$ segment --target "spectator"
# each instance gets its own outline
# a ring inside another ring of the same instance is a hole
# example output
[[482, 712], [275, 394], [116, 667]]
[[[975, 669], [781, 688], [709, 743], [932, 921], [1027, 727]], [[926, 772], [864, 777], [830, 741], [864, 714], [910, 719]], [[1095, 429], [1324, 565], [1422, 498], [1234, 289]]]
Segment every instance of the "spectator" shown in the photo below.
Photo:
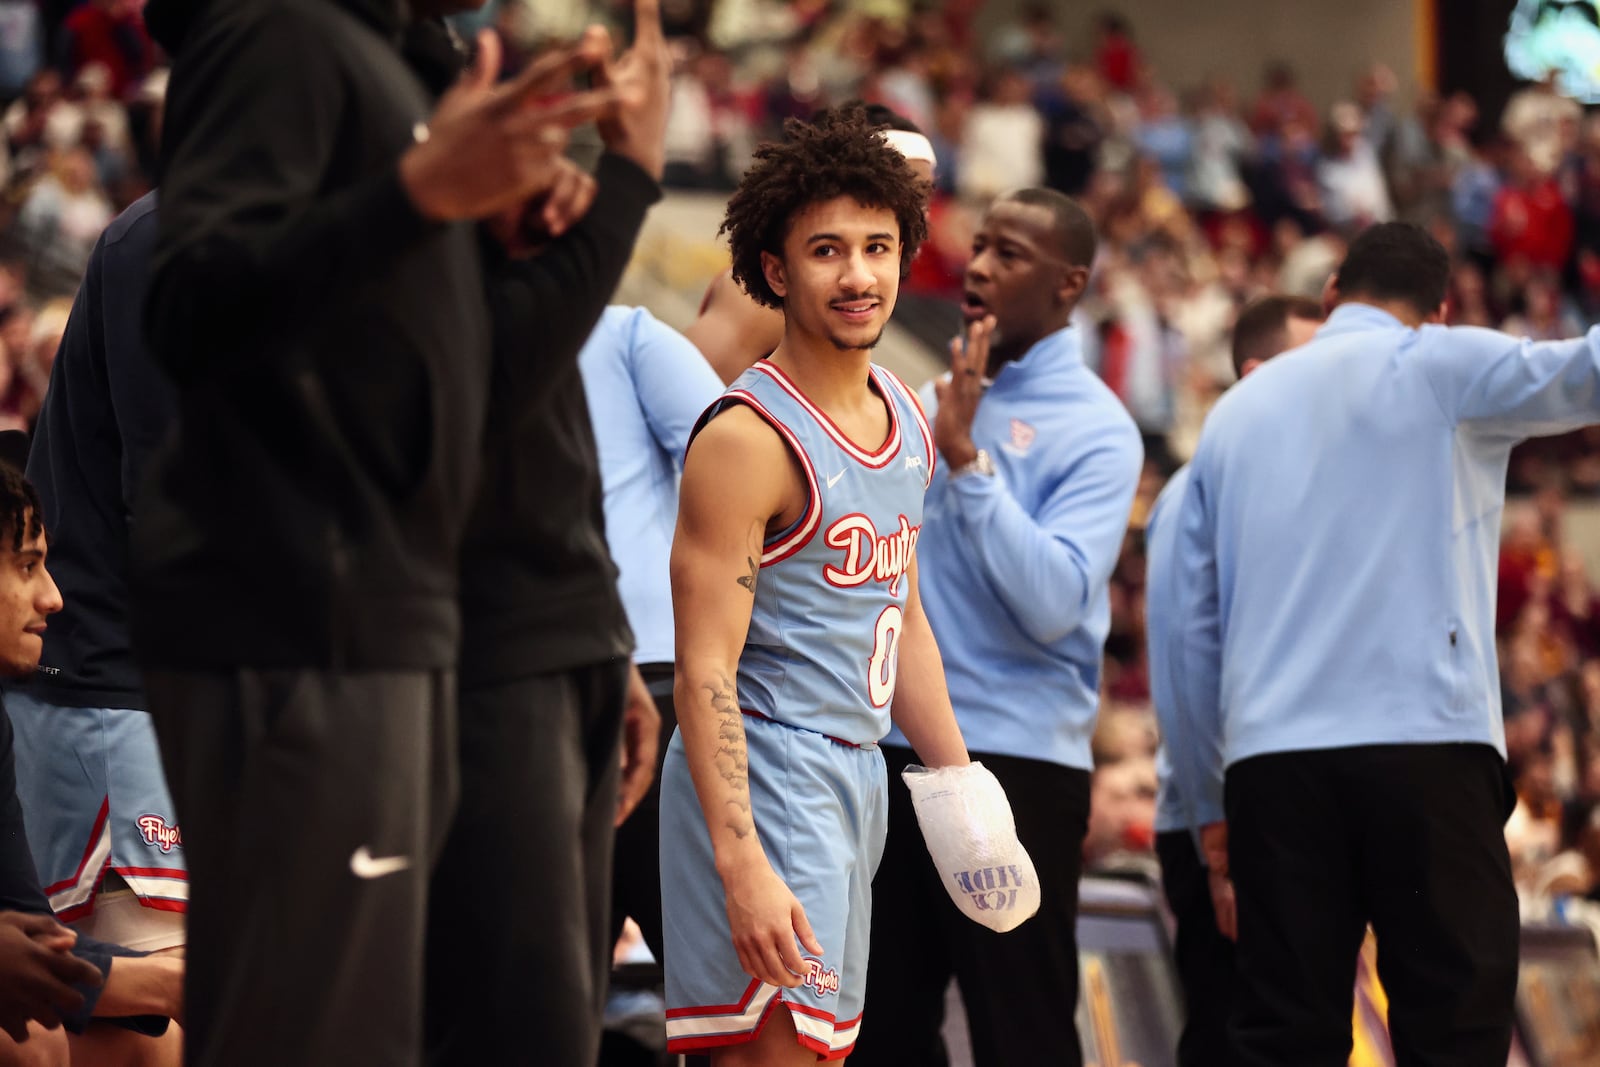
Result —
[[1189, 178], [1194, 147], [1191, 126], [1179, 112], [1177, 98], [1171, 90], [1152, 81], [1139, 94], [1140, 119], [1133, 139], [1141, 153], [1158, 164], [1162, 179], [1169, 190], [1182, 201], [1190, 199]]
[[75, 73], [92, 64], [102, 65], [109, 74], [111, 96], [121, 99], [152, 70], [155, 50], [145, 30], [141, 0], [86, 0], [66, 18], [63, 27], [60, 68]]
[[1583, 332], [1583, 324], [1564, 304], [1558, 276], [1547, 269], [1535, 272], [1522, 290], [1523, 306], [1521, 312], [1510, 315], [1501, 326], [1502, 331], [1534, 340], [1556, 340], [1575, 336]]
[[1359, 229], [1376, 222], [1387, 222], [1394, 216], [1387, 185], [1375, 146], [1364, 136], [1361, 112], [1355, 104], [1344, 102], [1335, 105], [1330, 117], [1328, 145], [1316, 167], [1321, 192], [1322, 214], [1328, 224], [1345, 230]]
[[32, 189], [22, 207], [17, 223], [20, 241], [30, 260], [31, 287], [39, 296], [69, 295], [75, 290], [96, 241], [115, 213], [100, 185], [93, 157], [84, 148], [72, 148], [60, 153], [50, 171]]
[[1123, 16], [1106, 11], [1095, 18], [1094, 66], [1100, 76], [1111, 89], [1125, 93], [1132, 92], [1144, 72], [1142, 59], [1133, 38], [1131, 26]]
[[1044, 143], [1042, 152], [1045, 182], [1049, 187], [1071, 196], [1080, 196], [1086, 191], [1096, 168], [1100, 147], [1106, 135], [1106, 120], [1102, 103], [1103, 87], [1094, 71], [1087, 66], [1068, 67], [1060, 79], [1059, 88], [1048, 88], [1038, 96], [1039, 104], [1045, 122]]
[[10, 99], [19, 95], [43, 62], [43, 33], [40, 10], [37, 0], [0, 0], [0, 98]]
[[1251, 128], [1259, 136], [1281, 134], [1291, 123], [1309, 131], [1317, 126], [1317, 111], [1299, 90], [1294, 70], [1288, 63], [1276, 61], [1269, 64], [1264, 71], [1262, 89], [1252, 109]]
[[1551, 177], [1561, 164], [1570, 146], [1571, 126], [1581, 117], [1581, 108], [1577, 102], [1560, 94], [1555, 85], [1556, 75], [1553, 70], [1544, 80], [1531, 84], [1512, 95], [1502, 116], [1501, 126], [1506, 135], [1521, 148], [1534, 175], [1538, 177]]
[[1247, 126], [1239, 116], [1236, 93], [1232, 83], [1222, 78], [1213, 78], [1203, 90], [1194, 129], [1190, 191], [1192, 201], [1200, 212], [1235, 212], [1247, 206], [1250, 196], [1241, 177], [1241, 166], [1253, 151], [1253, 139]]
[[1031, 103], [1031, 87], [1021, 71], [1007, 68], [994, 72], [989, 79], [988, 90], [973, 107], [968, 116], [958, 160], [960, 189], [963, 196], [986, 201], [1008, 189], [1039, 184], [1043, 176], [1042, 146], [1044, 135], [1044, 121]]
[[1510, 264], [1559, 272], [1564, 268], [1571, 249], [1574, 231], [1573, 215], [1554, 176], [1542, 169], [1524, 149], [1512, 152], [1508, 180], [1495, 196], [1488, 232], [1497, 258]]

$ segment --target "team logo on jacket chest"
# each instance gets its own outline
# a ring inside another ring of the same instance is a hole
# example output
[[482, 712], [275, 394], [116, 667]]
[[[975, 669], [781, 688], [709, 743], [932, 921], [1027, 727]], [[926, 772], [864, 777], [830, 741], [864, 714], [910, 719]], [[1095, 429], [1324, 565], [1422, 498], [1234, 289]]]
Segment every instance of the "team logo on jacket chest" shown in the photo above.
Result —
[[842, 566], [824, 565], [824, 576], [830, 584], [841, 587], [854, 587], [874, 581], [887, 583], [890, 596], [898, 597], [901, 579], [910, 565], [921, 527], [911, 525], [904, 513], [898, 517], [898, 529], [886, 535], [880, 535], [871, 518], [854, 512], [837, 520], [825, 532], [825, 542], [829, 547], [844, 551]]

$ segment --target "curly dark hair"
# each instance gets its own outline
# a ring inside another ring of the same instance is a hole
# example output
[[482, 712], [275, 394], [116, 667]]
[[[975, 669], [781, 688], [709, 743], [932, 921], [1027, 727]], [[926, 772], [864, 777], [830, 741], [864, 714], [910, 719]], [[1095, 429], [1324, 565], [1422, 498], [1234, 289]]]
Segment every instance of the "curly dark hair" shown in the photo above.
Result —
[[8, 461], [0, 461], [0, 551], [20, 552], [38, 536], [42, 529], [42, 506], [34, 486], [24, 477], [21, 469]]
[[843, 107], [825, 114], [810, 125], [792, 119], [785, 123], [784, 141], [762, 145], [729, 203], [718, 234], [728, 234], [734, 279], [757, 303], [779, 309], [783, 302], [769, 286], [762, 267], [761, 252], [781, 256], [791, 220], [806, 207], [847, 195], [867, 207], [889, 209], [897, 218], [902, 248], [901, 272], [904, 277], [917, 250], [928, 234], [925, 213], [929, 189], [900, 152], [889, 146], [879, 134], [886, 126], [872, 122], [862, 107]]

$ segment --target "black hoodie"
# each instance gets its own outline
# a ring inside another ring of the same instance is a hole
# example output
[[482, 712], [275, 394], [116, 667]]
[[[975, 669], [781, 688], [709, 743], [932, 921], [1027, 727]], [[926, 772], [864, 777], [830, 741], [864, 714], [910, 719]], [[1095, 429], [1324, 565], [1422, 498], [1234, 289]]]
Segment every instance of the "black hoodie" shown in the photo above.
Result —
[[460, 637], [457, 578], [462, 532], [478, 481], [489, 376], [490, 336], [479, 252], [471, 226], [430, 224], [417, 215], [398, 180], [398, 160], [431, 114], [430, 96], [399, 55], [402, 0], [150, 0], [148, 25], [176, 59], [167, 99], [160, 188], [160, 225], [145, 316], [150, 352], [177, 384], [179, 417], [171, 437], [152, 460], [133, 527], [133, 637], [143, 663], [162, 668], [430, 669], [454, 666]]
[[[483, 243], [484, 268], [491, 312], [494, 352], [482, 488], [472, 512], [462, 560], [463, 647], [460, 665], [462, 685], [470, 688], [580, 667], [630, 654], [633, 645], [605, 536], [598, 460], [578, 360], [579, 352], [620, 280], [648, 208], [661, 196], [658, 184], [632, 161], [606, 152], [596, 165], [597, 197], [582, 221], [532, 259], [510, 259], [491, 240]], [[415, 68], [435, 92], [451, 84], [463, 61], [440, 24], [423, 20], [409, 30], [405, 49]]]

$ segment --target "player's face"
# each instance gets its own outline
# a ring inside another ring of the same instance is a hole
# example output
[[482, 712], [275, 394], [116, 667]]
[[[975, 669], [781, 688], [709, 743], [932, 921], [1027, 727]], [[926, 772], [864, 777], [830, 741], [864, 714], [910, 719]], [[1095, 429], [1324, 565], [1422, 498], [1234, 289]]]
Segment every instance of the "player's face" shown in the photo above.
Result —
[[14, 551], [8, 546], [0, 550], [0, 676], [22, 677], [31, 673], [38, 665], [42, 651], [42, 635], [46, 627], [46, 617], [62, 608], [61, 596], [45, 565], [47, 547], [42, 530], [34, 539], [24, 540], [21, 549]]
[[900, 277], [901, 246], [896, 216], [889, 209], [865, 207], [847, 196], [808, 206], [793, 218], [785, 241], [783, 259], [764, 254], [768, 282], [783, 299], [787, 328], [808, 336], [824, 338], [840, 351], [867, 350], [876, 345], [894, 308]]
[[990, 349], [1004, 358], [1015, 358], [1056, 328], [1067, 302], [1081, 292], [1088, 275], [1087, 269], [1067, 264], [1055, 244], [1052, 213], [1045, 207], [1004, 200], [997, 202], [985, 216], [973, 240], [972, 257], [965, 272], [963, 314], [968, 323], [992, 314], [997, 321]]

